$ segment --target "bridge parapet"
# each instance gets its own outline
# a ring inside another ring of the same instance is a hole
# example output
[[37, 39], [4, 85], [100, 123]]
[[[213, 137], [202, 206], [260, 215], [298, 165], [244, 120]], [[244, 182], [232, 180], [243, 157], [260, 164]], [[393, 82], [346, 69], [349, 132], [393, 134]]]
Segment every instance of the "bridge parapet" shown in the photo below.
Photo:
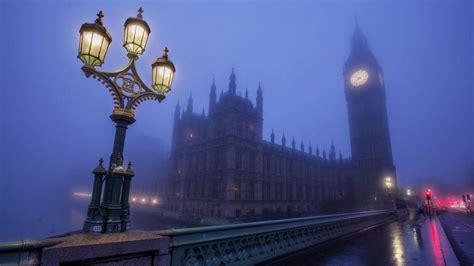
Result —
[[158, 231], [158, 234], [170, 237], [170, 243], [171, 265], [249, 265], [269, 260], [348, 234], [397, 219], [397, 212], [393, 210], [382, 210], [353, 213], [317, 216], [238, 224]]
[[384, 210], [317, 216], [228, 225], [202, 227], [149, 232], [145, 231], [132, 231], [121, 233], [102, 234], [96, 233], [74, 233], [62, 236], [40, 240], [22, 241], [6, 243], [0, 243], [0, 265], [146, 265], [250, 265], [269, 260], [348, 234], [397, 219], [397, 210]]

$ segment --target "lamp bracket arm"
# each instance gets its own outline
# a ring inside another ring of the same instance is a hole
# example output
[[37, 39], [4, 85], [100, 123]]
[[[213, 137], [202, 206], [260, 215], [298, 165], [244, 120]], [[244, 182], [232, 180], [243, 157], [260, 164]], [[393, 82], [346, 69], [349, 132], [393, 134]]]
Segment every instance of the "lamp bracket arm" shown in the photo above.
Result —
[[117, 70], [108, 72], [106, 71], [97, 71], [109, 77], [114, 78], [120, 75], [122, 75], [129, 72], [130, 71], [133, 76], [143, 89], [144, 90], [148, 92], [154, 92], [154, 90], [150, 89], [142, 80], [140, 76], [137, 71], [135, 62], [138, 60], [138, 56], [130, 56], [129, 54], [129, 60], [127, 64], [123, 67]]
[[141, 85], [144, 91], [148, 92], [155, 93], [155, 91], [149, 88], [142, 80], [136, 68], [135, 64], [135, 60], [133, 60], [132, 65], [131, 63], [130, 69], [132, 73], [136, 78], [137, 80]]
[[113, 81], [109, 78], [109, 74], [106, 72], [99, 71], [92, 67], [88, 66], [83, 66], [82, 69], [86, 76], [88, 77], [92, 76], [95, 80], [96, 79], [100, 82], [108, 89], [111, 94], [113, 98], [114, 104], [114, 108], [123, 108], [124, 104], [124, 101], [119, 89]]
[[139, 104], [147, 100], [156, 100], [160, 102], [165, 99], [165, 96], [154, 92], [144, 92], [136, 96], [127, 103], [126, 108], [127, 109], [132, 110], [134, 111]]

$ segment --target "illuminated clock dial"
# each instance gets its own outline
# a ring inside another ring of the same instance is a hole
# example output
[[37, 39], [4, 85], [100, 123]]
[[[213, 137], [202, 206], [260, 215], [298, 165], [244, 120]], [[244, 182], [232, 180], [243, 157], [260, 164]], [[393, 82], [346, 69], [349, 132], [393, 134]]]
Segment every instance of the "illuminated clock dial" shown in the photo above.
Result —
[[363, 85], [367, 82], [369, 76], [367, 71], [363, 70], [356, 70], [351, 76], [350, 81], [353, 86], [358, 87], [362, 86]]

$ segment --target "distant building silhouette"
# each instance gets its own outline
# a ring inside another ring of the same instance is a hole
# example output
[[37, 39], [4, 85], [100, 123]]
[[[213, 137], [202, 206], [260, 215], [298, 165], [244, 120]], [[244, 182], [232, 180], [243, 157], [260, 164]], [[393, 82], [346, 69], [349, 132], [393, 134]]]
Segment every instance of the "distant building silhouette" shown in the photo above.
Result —
[[295, 138], [291, 137], [291, 146], [287, 147], [285, 133], [282, 134], [281, 145], [275, 142], [275, 134], [272, 129], [269, 142], [262, 139], [263, 117], [263, 89], [260, 83], [257, 88], [257, 95], [255, 105], [248, 97], [247, 90], [244, 97], [237, 95], [237, 79], [233, 68], [229, 79], [228, 90], [217, 99], [215, 81], [211, 84], [208, 115], [193, 113], [193, 96], [189, 97], [186, 109], [183, 113], [178, 103], [175, 111], [172, 142], [167, 208], [193, 216], [226, 218], [249, 217], [276, 214], [318, 213], [324, 208], [324, 204], [339, 203], [346, 206], [383, 199], [386, 192], [383, 188], [382, 180], [387, 174], [395, 179], [395, 170], [392, 160], [382, 72], [375, 58], [370, 51], [365, 38], [357, 26], [352, 41], [352, 50], [345, 66], [344, 75], [349, 118], [352, 154], [352, 159], [337, 157], [335, 145], [331, 143], [327, 158], [325, 148], [321, 157], [317, 146], [315, 155], [310, 143], [306, 153], [303, 140], [297, 150]]

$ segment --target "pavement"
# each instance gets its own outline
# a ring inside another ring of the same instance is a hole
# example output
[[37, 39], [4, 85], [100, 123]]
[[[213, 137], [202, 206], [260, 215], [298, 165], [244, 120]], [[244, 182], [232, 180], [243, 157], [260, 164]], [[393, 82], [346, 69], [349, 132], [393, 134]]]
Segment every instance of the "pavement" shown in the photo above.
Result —
[[431, 219], [427, 216], [422, 215], [418, 216], [412, 211], [408, 219], [388, 224], [372, 229], [325, 246], [317, 246], [295, 254], [292, 256], [264, 264], [269, 265], [296, 265], [300, 266], [327, 265], [398, 265], [422, 266], [429, 265], [443, 266], [460, 265], [458, 259], [436, 215], [433, 215]]
[[440, 221], [458, 259], [461, 265], [474, 265], [474, 214], [469, 214], [459, 210], [451, 209], [437, 216]]

